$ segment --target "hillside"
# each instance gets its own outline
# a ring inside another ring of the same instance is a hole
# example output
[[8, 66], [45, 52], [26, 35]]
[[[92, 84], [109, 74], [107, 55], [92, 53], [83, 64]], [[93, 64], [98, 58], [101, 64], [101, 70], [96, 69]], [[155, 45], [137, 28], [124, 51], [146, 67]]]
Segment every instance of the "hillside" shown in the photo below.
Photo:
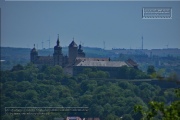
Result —
[[[89, 71], [88, 69], [76, 76], [72, 77], [63, 74], [62, 69], [60, 66], [51, 67], [45, 66], [41, 69], [36, 68], [33, 64], [29, 64], [24, 67], [20, 65], [14, 66], [11, 71], [1, 71], [1, 92], [2, 90], [1, 99], [1, 114], [3, 120], [10, 120], [14, 118], [21, 120], [47, 120], [57, 118], [64, 118], [68, 116], [79, 116], [82, 118], [99, 118], [102, 120], [109, 120], [118, 119], [121, 117], [126, 120], [140, 119], [141, 115], [134, 112], [133, 108], [137, 104], [142, 105], [146, 110], [148, 106], [148, 102], [152, 100], [164, 102], [168, 104], [173, 101], [179, 99], [174, 95], [175, 86], [163, 87], [156, 84], [154, 85], [150, 83], [146, 82], [138, 82], [138, 83], [126, 80], [103, 80], [108, 77], [105, 72], [101, 71]], [[89, 108], [88, 112], [64, 112], [50, 113], [50, 115], [5, 115], [4, 107], [63, 107], [87, 107]], [[92, 78], [92, 74], [94, 75]]]

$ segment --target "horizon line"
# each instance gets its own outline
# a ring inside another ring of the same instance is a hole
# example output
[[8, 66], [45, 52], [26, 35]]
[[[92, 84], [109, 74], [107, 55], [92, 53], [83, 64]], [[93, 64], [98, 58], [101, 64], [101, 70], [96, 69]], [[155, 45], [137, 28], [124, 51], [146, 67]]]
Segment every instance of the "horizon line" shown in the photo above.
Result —
[[[141, 49], [143, 48], [116, 48], [106, 49], [99, 47], [88, 46], [84, 46], [82, 47], [91, 48], [96, 48], [104, 50], [159, 50], [157, 49], [161, 50], [165, 50], [164, 49], [168, 50], [169, 48], [169, 50], [174, 49], [174, 50], [177, 49], [175, 50], [179, 49], [180, 49], [180, 48], [175, 47], [167, 48], [150, 48], [152, 49], [145, 48]], [[5, 46], [0, 46], [0, 48], [18, 48], [27, 49], [31, 49], [34, 47], [19, 47]], [[43, 49], [41, 48], [37, 50], [43, 50], [52, 49], [55, 47], [50, 47], [52, 48], [44, 48]], [[67, 46], [61, 46], [64, 48], [69, 47]]]

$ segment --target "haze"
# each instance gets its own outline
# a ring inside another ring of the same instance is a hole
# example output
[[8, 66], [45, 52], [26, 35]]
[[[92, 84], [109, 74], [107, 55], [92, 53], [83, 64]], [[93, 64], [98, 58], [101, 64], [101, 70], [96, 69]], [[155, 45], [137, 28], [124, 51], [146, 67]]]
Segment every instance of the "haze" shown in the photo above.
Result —
[[[180, 1], [176, 1], [172, 2], [168, 1], [160, 2], [155, 1], [150, 2], [140, 1], [130, 1], [126, 2], [122, 1], [110, 2], [111, 1], [101, 2], [87, 2], [89, 1], [81, 2], [65, 2], [61, 1], [51, 2], [30, 2], [0, 1], [1, 13], [1, 46], [6, 47], [13, 47], [32, 48], [35, 43], [41, 50], [42, 46], [42, 40], [44, 43], [44, 48], [48, 48], [49, 44], [48, 40], [50, 39], [50, 46], [53, 47], [56, 43], [58, 33], [60, 37], [60, 46], [68, 46], [70, 42], [74, 39], [77, 44], [81, 44], [85, 46], [105, 48], [106, 49], [118, 48], [135, 49], [141, 49], [141, 38], [143, 35], [144, 41], [144, 49], [167, 48], [180, 48], [180, 33], [179, 35], [180, 27]], [[142, 19], [142, 7], [172, 7], [172, 19]]]

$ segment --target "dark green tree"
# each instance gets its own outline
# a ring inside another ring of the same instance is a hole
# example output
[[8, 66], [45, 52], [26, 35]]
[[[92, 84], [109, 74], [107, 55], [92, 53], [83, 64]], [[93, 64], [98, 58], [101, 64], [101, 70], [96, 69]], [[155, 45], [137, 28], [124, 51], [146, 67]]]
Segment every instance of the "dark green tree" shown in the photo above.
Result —
[[147, 73], [148, 74], [150, 75], [156, 72], [154, 67], [155, 66], [152, 65], [148, 66]]
[[[168, 120], [179, 120], [180, 118], [180, 100], [176, 100], [178, 101], [174, 101], [169, 105], [165, 105], [165, 103], [163, 102], [159, 102], [153, 101], [149, 102], [149, 107], [148, 111], [144, 111], [142, 107], [143, 106], [137, 105], [135, 106], [134, 109], [135, 112], [139, 112], [143, 115], [142, 119], [145, 120], [143, 119], [147, 120], [151, 120], [153, 118], [157, 117], [157, 116], [161, 118], [159, 119]], [[180, 91], [180, 89], [178, 89], [175, 91], [177, 96], [179, 97]]]
[[25, 69], [24, 68], [22, 65], [18, 64], [15, 66], [14, 65], [11, 71], [17, 71]]

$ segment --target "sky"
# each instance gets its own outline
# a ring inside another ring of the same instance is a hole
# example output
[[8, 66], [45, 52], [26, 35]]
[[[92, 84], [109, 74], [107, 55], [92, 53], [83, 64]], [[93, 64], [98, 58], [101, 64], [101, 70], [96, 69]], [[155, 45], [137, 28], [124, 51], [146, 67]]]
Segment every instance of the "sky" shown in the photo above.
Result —
[[[42, 49], [42, 41], [44, 48], [49, 48], [49, 39], [50, 41], [50, 48], [54, 47], [56, 44], [58, 34], [59, 34], [60, 44], [63, 47], [68, 46], [74, 37], [75, 42], [84, 46], [104, 48], [107, 49], [117, 48], [134, 49], [141, 49], [142, 43], [142, 35], [143, 37], [143, 48], [146, 49], [178, 48], [180, 48], [180, 1], [113, 1], [84, 1], [86, 2], [78, 1], [55, 1], [51, 2], [47, 1], [13, 1], [15, 0], [8, 1], [0, 0], [1, 16], [1, 47], [10, 47], [33, 48], [34, 43], [38, 49]], [[142, 19], [142, 7], [172, 7], [172, 19]]]

